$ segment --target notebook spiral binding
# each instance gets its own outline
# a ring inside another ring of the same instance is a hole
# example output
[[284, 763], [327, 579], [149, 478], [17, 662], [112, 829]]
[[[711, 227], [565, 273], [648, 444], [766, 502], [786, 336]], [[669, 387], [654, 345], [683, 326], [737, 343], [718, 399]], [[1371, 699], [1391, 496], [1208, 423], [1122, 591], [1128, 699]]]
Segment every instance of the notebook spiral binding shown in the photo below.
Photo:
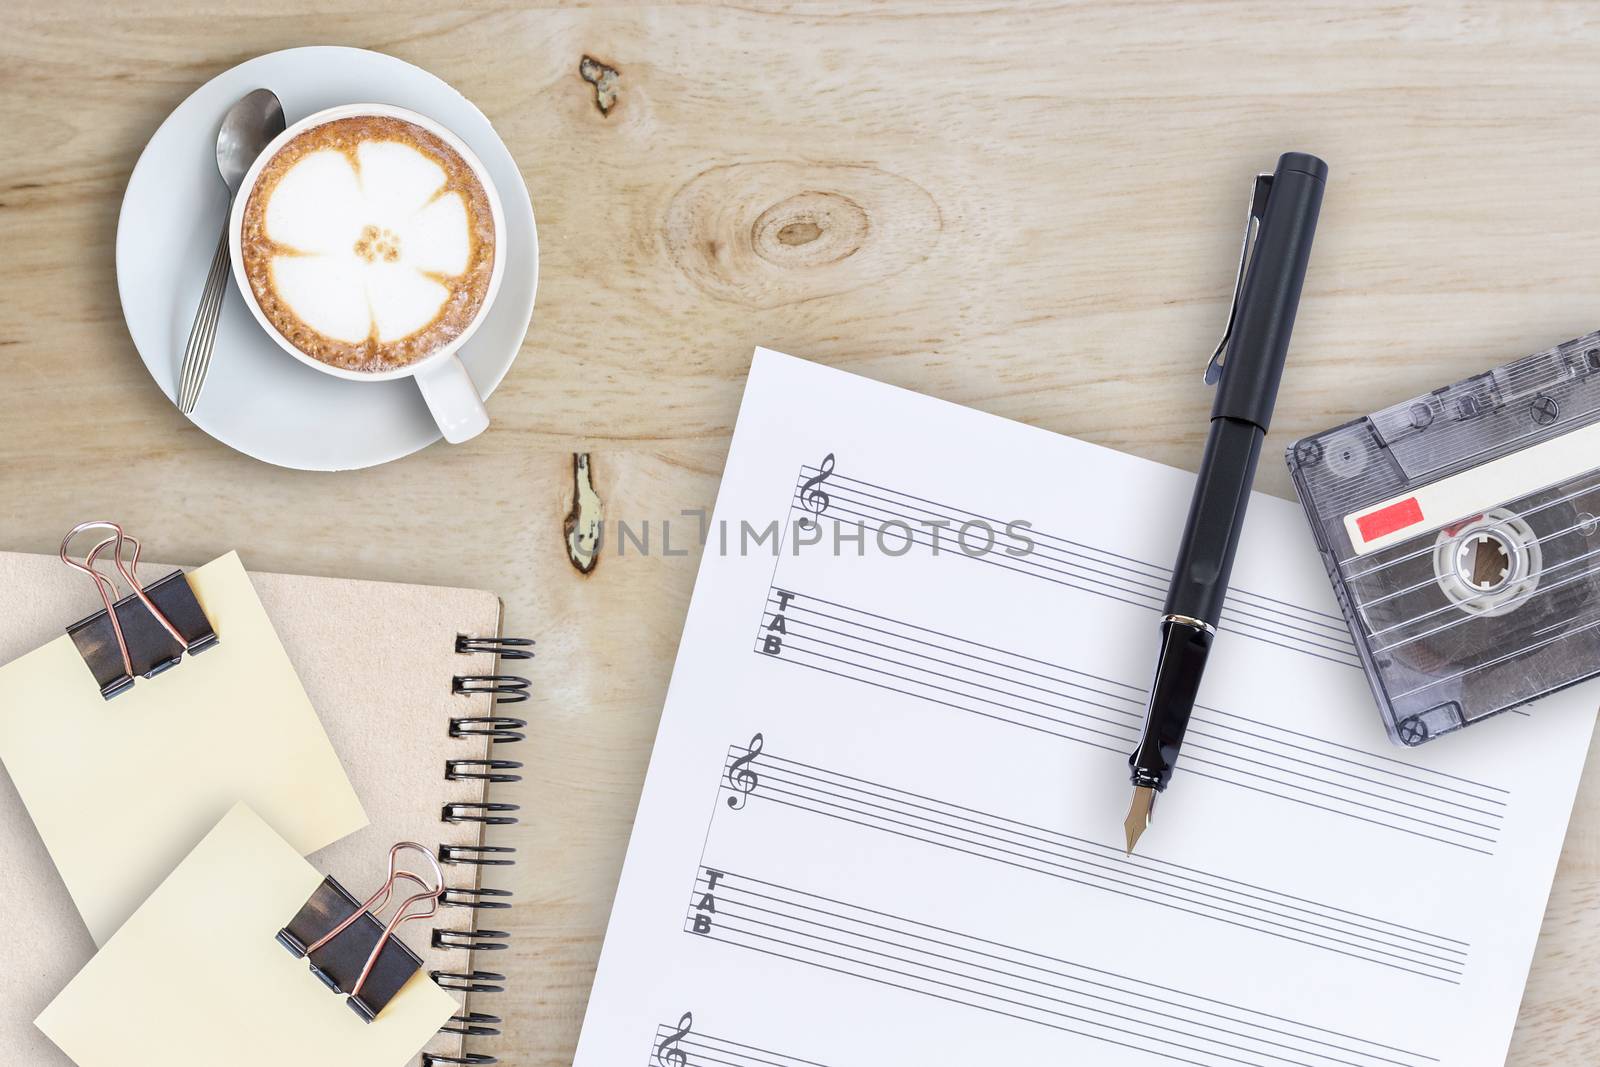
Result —
[[[510, 933], [481, 927], [468, 931], [433, 928], [431, 943], [437, 949], [467, 952], [467, 970], [429, 972], [434, 981], [447, 990], [480, 995], [504, 992], [506, 977], [499, 973], [475, 969], [476, 953], [507, 950]], [[524, 740], [525, 720], [497, 714], [492, 707], [489, 715], [451, 717], [448, 734], [455, 739], [486, 738], [491, 746]], [[530, 680], [513, 674], [454, 675], [451, 685], [454, 695], [491, 693], [494, 707], [529, 700]], [[521, 761], [495, 757], [446, 760], [444, 772], [447, 781], [519, 782]], [[439, 844], [437, 858], [443, 867], [501, 868], [515, 864], [513, 847], [480, 844], [474, 845]], [[449, 824], [516, 825], [518, 804], [484, 802], [478, 803], [451, 802], [441, 809], [441, 821]], [[511, 908], [511, 891], [479, 885], [447, 886], [439, 902], [444, 907], [491, 911]], [[532, 639], [459, 635], [454, 646], [458, 654], [495, 654], [501, 662], [534, 658]], [[469, 1039], [500, 1035], [501, 1017], [468, 1009], [450, 1019], [439, 1032]], [[454, 1065], [488, 1067], [499, 1062], [495, 1056], [467, 1051], [458, 1056], [423, 1053], [422, 1067]]]

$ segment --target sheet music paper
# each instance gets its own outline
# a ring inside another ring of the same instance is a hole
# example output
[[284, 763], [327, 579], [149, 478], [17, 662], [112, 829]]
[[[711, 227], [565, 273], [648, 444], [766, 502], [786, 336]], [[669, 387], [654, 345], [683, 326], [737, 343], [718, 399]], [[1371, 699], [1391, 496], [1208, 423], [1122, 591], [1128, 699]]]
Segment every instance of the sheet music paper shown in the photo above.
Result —
[[[454, 999], [419, 969], [369, 1025], [274, 938], [320, 885], [324, 877], [250, 808], [242, 803], [230, 810], [39, 1017], [37, 1025], [81, 1067], [168, 1067], [175, 1064], [226, 1064], [230, 1067], [401, 1067], [457, 1009]], [[372, 885], [345, 887], [363, 899], [386, 874], [387, 849], [372, 856]]]
[[187, 579], [220, 638], [215, 646], [150, 679], [142, 679], [114, 699], [104, 700], [71, 637], [64, 634], [0, 668], [0, 756], [94, 941], [100, 946], [236, 802], [247, 800], [304, 855], [366, 826], [366, 814], [235, 552], [187, 573]]
[[[1291, 501], [1255, 496], [1218, 638], [1175, 781], [1132, 858], [1121, 850], [1128, 770], [1157, 644], [1156, 620], [1192, 486], [1192, 475], [761, 350], [751, 372], [584, 1027], [576, 1067], [841, 1067], [963, 1063], [1345, 1067], [1465, 1067], [1503, 1062], [1591, 730], [1598, 689], [1589, 684], [1412, 751], [1388, 743], [1301, 513]], [[782, 549], [739, 543], [778, 519]]]

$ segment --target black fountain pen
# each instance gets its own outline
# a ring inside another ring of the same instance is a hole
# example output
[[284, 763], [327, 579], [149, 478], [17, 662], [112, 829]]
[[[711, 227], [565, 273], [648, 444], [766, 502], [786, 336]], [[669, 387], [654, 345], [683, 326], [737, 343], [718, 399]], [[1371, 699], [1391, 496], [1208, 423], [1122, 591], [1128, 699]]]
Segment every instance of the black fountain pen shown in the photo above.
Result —
[[1166, 789], [1174, 769], [1218, 623], [1246, 511], [1260, 447], [1268, 427], [1286, 357], [1323, 194], [1327, 168], [1323, 161], [1305, 153], [1282, 154], [1274, 174], [1256, 177], [1227, 328], [1205, 371], [1205, 383], [1218, 385], [1205, 448], [1161, 620], [1161, 646], [1139, 746], [1129, 758], [1134, 794], [1124, 825], [1129, 854], [1151, 820], [1156, 794]]

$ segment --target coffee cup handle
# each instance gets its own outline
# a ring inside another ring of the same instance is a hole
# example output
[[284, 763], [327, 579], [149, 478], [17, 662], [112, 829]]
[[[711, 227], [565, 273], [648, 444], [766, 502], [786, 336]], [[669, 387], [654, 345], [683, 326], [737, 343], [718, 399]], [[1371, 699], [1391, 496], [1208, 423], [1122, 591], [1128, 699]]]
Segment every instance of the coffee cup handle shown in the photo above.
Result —
[[483, 432], [489, 426], [489, 418], [481, 398], [458, 355], [453, 354], [418, 371], [414, 376], [429, 410], [447, 441], [453, 444], [465, 442]]

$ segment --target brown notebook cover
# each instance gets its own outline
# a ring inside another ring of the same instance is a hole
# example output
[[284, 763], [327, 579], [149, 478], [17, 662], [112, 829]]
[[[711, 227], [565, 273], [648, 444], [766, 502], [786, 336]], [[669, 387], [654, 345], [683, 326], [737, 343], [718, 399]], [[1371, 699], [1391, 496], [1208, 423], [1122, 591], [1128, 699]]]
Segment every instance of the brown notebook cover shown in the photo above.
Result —
[[[485, 811], [487, 775], [514, 774], [514, 769], [480, 762], [513, 758], [488, 737], [498, 727], [514, 735], [516, 724], [472, 720], [516, 719], [516, 681], [498, 711], [495, 692], [456, 691], [503, 688], [496, 654], [502, 609], [497, 595], [485, 591], [251, 572], [254, 586], [370, 819], [370, 826], [309, 856], [310, 862], [363, 897], [385, 877], [388, 848], [398, 840], [417, 841], [440, 851], [449, 891], [437, 917], [401, 926], [400, 935], [462, 1003], [461, 1015], [424, 1050], [442, 1057], [466, 1057], [462, 1030], [494, 1032], [486, 1011], [468, 1021], [470, 987], [499, 983], [474, 976], [474, 945], [502, 942], [477, 919], [491, 916], [510, 899], [493, 889], [494, 867], [511, 858], [502, 852], [481, 852], [483, 817], [513, 818], [507, 811]], [[0, 971], [0, 1045], [6, 1061], [44, 1067], [70, 1067], [70, 1061], [32, 1024], [35, 1017], [94, 954], [94, 947], [8, 775], [0, 768], [0, 927], [9, 941], [6, 956], [16, 964]], [[0, 614], [0, 663], [9, 661], [60, 635], [66, 626], [102, 608], [91, 581], [52, 556], [0, 552], [0, 588], [6, 589], [7, 610]], [[173, 570], [171, 566], [140, 564], [140, 579], [147, 583]]]

